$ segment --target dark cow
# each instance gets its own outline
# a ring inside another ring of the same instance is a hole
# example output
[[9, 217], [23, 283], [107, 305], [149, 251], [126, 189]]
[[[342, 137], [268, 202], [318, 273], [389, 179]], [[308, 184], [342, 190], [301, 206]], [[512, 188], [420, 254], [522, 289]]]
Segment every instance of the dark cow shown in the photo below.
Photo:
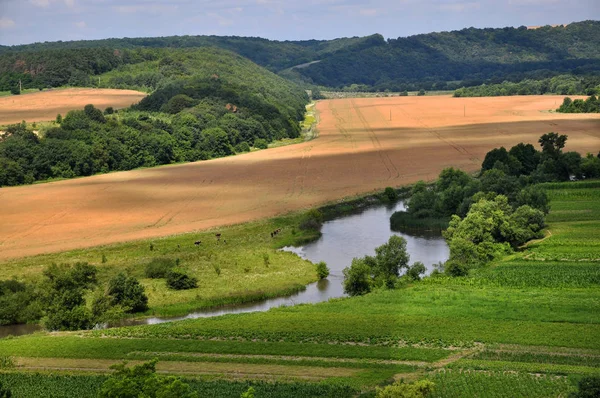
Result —
[[202, 243], [201, 242], [200, 240], [196, 241], [193, 243], [197, 246], [198, 246]]

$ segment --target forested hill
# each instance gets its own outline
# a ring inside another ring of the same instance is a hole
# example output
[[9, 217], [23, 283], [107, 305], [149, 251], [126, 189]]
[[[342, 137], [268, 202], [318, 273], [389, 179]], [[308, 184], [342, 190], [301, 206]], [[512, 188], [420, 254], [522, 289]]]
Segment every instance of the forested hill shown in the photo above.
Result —
[[[120, 87], [143, 87], [152, 92], [137, 105], [114, 114], [112, 107], [101, 111], [90, 104], [83, 110], [70, 111], [65, 117], [58, 116], [56, 122], [42, 127], [38, 136], [25, 124], [8, 126], [0, 139], [0, 186], [20, 185], [53, 178], [66, 178], [91, 175], [96, 173], [215, 158], [248, 151], [253, 147], [263, 149], [270, 141], [287, 138], [298, 138], [308, 96], [301, 87], [232, 52], [214, 48], [193, 48], [189, 49], [140, 49], [131, 54], [128, 63], [115, 64], [109, 72], [98, 76], [102, 84]], [[85, 54], [107, 54], [103, 48], [84, 50], [55, 50]], [[90, 84], [89, 76], [79, 69], [78, 74], [82, 84]], [[122, 54], [113, 54], [116, 60], [122, 58]]]
[[[15, 46], [0, 46], [0, 91], [10, 90], [21, 80], [27, 88], [90, 84], [87, 79], [125, 65], [155, 60], [155, 51], [170, 49], [196, 49], [204, 47], [217, 47], [237, 53], [274, 72], [282, 72], [282, 76], [326, 87], [341, 88], [356, 85], [358, 89], [402, 91], [406, 89], [453, 89], [485, 83], [500, 83], [506, 80], [516, 82], [526, 79], [540, 80], [560, 74], [588, 75], [600, 73], [600, 21], [584, 21], [558, 27], [481, 29], [470, 28], [457, 31], [432, 33], [386, 40], [380, 35], [329, 40], [277, 41], [251, 37], [183, 36], [152, 38], [132, 38], [43, 43]], [[313, 61], [321, 61], [290, 72], [289, 68]]]
[[[500, 82], [508, 78], [517, 81], [526, 77], [533, 78], [548, 77], [558, 73], [572, 73], [581, 74], [600, 71], [600, 21], [584, 21], [563, 26], [532, 29], [524, 28], [480, 29], [470, 28], [457, 31], [425, 34], [389, 40], [372, 41], [370, 46], [357, 51], [344, 49], [325, 58], [320, 62], [298, 71], [307, 79], [317, 84], [333, 87], [341, 87], [353, 84], [362, 84], [377, 88], [396, 90], [403, 90], [402, 84], [418, 82], [427, 86], [423, 88], [451, 89], [466, 85], [480, 84], [489, 79]], [[445, 82], [455, 82], [454, 86], [446, 86]]]
[[48, 42], [14, 46], [0, 46], [0, 56], [10, 54], [14, 57], [26, 58], [33, 57], [32, 53], [43, 52], [45, 58], [50, 60], [51, 51], [81, 49], [109, 49], [130, 50], [144, 48], [183, 48], [216, 47], [221, 48], [235, 52], [272, 71], [277, 71], [315, 60], [344, 48], [349, 47], [360, 50], [362, 44], [369, 42], [370, 37], [341, 38], [332, 40], [276, 41], [254, 37], [218, 36], [171, 36], [169, 37], [141, 38], [132, 38], [72, 41], [64, 42]]

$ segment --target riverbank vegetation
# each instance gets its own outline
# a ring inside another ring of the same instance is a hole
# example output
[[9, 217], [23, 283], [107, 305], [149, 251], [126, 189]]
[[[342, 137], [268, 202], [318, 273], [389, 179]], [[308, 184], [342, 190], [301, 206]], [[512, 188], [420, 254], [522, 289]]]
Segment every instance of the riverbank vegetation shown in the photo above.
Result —
[[[146, 361], [158, 356], [157, 370], [177, 375], [178, 370], [187, 369], [186, 381], [195, 392], [211, 391], [213, 396], [240, 395], [252, 385], [256, 390], [286, 396], [288, 390], [305, 391], [306, 396], [345, 396], [387, 384], [393, 375], [401, 374], [410, 380], [427, 379], [434, 383], [431, 397], [475, 397], [486, 391], [491, 396], [503, 396], [507, 393], [534, 397], [563, 396], [576, 391], [581, 377], [598, 375], [600, 348], [596, 337], [600, 331], [597, 319], [600, 277], [597, 265], [600, 215], [598, 181], [544, 183], [551, 208], [546, 220], [552, 234], [542, 240], [532, 242], [522, 251], [472, 270], [467, 276], [455, 279], [441, 274], [408, 283], [397, 289], [380, 288], [360, 297], [332, 300], [325, 303], [274, 309], [264, 313], [231, 315], [215, 318], [51, 336], [43, 334], [0, 340], [0, 350], [14, 362], [15, 367], [0, 370], [0, 381], [14, 391], [21, 391], [29, 385], [47, 385], [49, 389], [60, 388], [59, 379], [84, 396], [94, 396], [105, 379], [105, 375], [85, 375], [56, 371], [60, 367], [108, 366], [121, 360]], [[245, 375], [255, 381], [231, 380], [231, 372]], [[41, 373], [21, 373], [33, 366], [43, 366]], [[319, 379], [305, 379], [302, 375], [319, 375]], [[162, 250], [162, 244], [157, 240], [154, 250]], [[278, 381], [264, 381], [268, 374]]]

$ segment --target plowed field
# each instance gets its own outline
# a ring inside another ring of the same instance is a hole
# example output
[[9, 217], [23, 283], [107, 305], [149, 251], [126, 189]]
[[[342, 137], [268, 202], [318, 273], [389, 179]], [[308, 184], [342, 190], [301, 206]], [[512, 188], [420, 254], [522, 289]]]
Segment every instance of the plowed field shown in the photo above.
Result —
[[63, 116], [70, 110], [81, 109], [88, 104], [92, 104], [102, 110], [110, 106], [116, 109], [127, 107], [140, 101], [146, 94], [141, 92], [130, 90], [104, 89], [75, 88], [71, 89], [59, 89], [34, 93], [15, 96], [0, 97], [0, 125], [18, 123], [24, 120], [28, 122], [34, 122], [54, 120], [59, 113]]
[[309, 142], [208, 161], [115, 173], [52, 183], [0, 189], [0, 259], [193, 231], [268, 217], [388, 186], [398, 186], [424, 179], [433, 180], [442, 168], [452, 166], [471, 171], [478, 170], [487, 151], [500, 145], [509, 146], [522, 142], [537, 144], [538, 136], [551, 131], [569, 135], [566, 150], [597, 153], [600, 148], [600, 115], [548, 113], [562, 102], [562, 97], [553, 96], [482, 98], [408, 97], [328, 100], [317, 104], [320, 113], [319, 138]]

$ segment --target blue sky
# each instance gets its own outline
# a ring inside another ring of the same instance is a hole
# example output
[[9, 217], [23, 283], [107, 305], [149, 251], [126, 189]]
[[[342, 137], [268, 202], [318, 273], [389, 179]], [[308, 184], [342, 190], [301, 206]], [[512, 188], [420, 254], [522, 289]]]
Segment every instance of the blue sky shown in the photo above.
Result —
[[114, 37], [147, 37], [177, 35], [225, 35], [256, 36], [280, 40], [327, 39], [380, 33], [389, 38], [429, 32], [460, 29], [466, 27], [496, 27], [530, 25], [560, 24], [589, 19], [600, 20], [600, 0], [328, 0], [212, 0], [173, 0], [169, 1], [147, 0], [0, 0], [0, 44], [8, 45], [47, 41], [91, 39]]

